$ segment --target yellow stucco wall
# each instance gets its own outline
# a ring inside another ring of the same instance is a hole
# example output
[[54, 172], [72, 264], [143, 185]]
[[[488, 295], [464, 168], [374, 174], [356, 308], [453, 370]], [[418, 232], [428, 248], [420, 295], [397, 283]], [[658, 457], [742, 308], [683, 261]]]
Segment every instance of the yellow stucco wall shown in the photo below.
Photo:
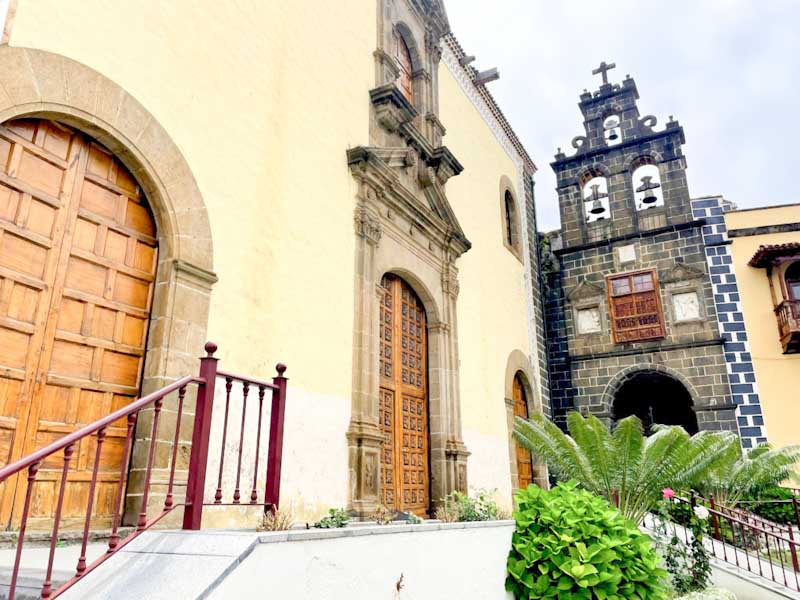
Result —
[[[760, 245], [769, 245], [800, 241], [800, 232], [789, 232], [731, 238], [734, 264], [741, 297], [742, 306], [769, 442], [776, 446], [800, 443], [800, 404], [797, 400], [800, 383], [800, 354], [783, 355], [778, 333], [766, 271], [748, 266], [748, 262]], [[728, 212], [725, 217], [728, 231], [747, 228], [789, 223], [800, 223], [800, 205]], [[781, 293], [776, 277], [775, 287], [779, 302]]]
[[[328, 506], [343, 506], [347, 499], [347, 451], [345, 433], [350, 418], [354, 300], [354, 247], [353, 212], [356, 187], [345, 162], [346, 148], [369, 143], [369, 89], [374, 88], [375, 2], [344, 0], [326, 4], [322, 19], [318, 0], [297, 0], [292, 2], [204, 3], [202, 11], [190, 0], [139, 3], [96, 0], [19, 0], [11, 31], [10, 45], [46, 50], [84, 63], [120, 85], [146, 108], [174, 140], [194, 174], [208, 211], [214, 246], [214, 267], [220, 281], [213, 288], [208, 337], [219, 344], [220, 367], [263, 378], [271, 377], [277, 360], [288, 363], [290, 379], [282, 496], [308, 517]], [[440, 118], [448, 129], [445, 142], [466, 168], [463, 174], [447, 182], [447, 192], [473, 248], [459, 262], [461, 291], [457, 305], [464, 438], [469, 451], [470, 486], [495, 488], [510, 500], [507, 428], [503, 398], [506, 361], [514, 349], [529, 353], [523, 264], [502, 245], [498, 182], [504, 174], [519, 188], [516, 167], [446, 68], [441, 66]]]
[[503, 244], [503, 226], [500, 208], [500, 180], [503, 175], [511, 180], [520, 210], [524, 206], [520, 198], [520, 184], [516, 166], [446, 66], [442, 64], [439, 70], [440, 90], [440, 118], [447, 128], [445, 143], [464, 166], [463, 174], [448, 181], [446, 193], [473, 248], [458, 261], [461, 290], [458, 301], [458, 317], [462, 416], [465, 442], [472, 455], [468, 463], [470, 486], [498, 489], [499, 497], [510, 498], [511, 484], [508, 468], [508, 429], [506, 420], [504, 378], [509, 355], [516, 348], [529, 356], [528, 328], [524, 271], [524, 265]]

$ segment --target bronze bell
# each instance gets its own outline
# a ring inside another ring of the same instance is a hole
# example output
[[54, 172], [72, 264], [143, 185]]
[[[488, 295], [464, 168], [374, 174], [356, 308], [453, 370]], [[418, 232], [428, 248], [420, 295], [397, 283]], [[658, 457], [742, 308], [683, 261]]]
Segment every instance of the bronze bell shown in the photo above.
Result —
[[603, 205], [600, 199], [595, 199], [592, 204], [592, 206], [589, 212], [594, 215], [598, 215], [604, 213], [606, 209]]
[[619, 139], [619, 136], [617, 132], [616, 128], [615, 128], [610, 131], [608, 138], [609, 141], [615, 141]]
[[649, 206], [650, 205], [654, 204], [657, 202], [657, 198], [652, 190], [648, 190], [646, 194], [642, 199], [642, 203]]

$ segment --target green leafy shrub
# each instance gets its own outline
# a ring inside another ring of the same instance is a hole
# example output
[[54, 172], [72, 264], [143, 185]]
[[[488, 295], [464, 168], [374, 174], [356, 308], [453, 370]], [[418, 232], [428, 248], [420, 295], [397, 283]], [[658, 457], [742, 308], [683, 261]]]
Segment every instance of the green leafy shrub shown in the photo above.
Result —
[[329, 514], [312, 525], [315, 528], [344, 528], [349, 522], [349, 516], [345, 510], [332, 508], [333, 509], [329, 509]]
[[456, 490], [442, 499], [442, 503], [436, 513], [437, 518], [446, 522], [464, 522], [497, 520], [503, 516], [503, 512], [497, 505], [491, 490], [478, 489], [473, 498]]
[[600, 497], [579, 488], [576, 481], [558, 485], [550, 492], [532, 485], [517, 493], [516, 527], [507, 564], [506, 589], [512, 592], [517, 600], [545, 598], [599, 600], [620, 600], [624, 599], [661, 600], [666, 598], [664, 583], [667, 573], [659, 567], [660, 558], [654, 551], [651, 539], [640, 531], [638, 527]]
[[741, 502], [740, 508], [750, 511], [764, 518], [776, 523], [783, 524], [795, 524], [795, 516], [793, 506], [791, 502], [778, 503], [752, 503], [749, 501], [790, 501], [793, 496], [792, 491], [786, 488], [775, 486], [768, 486], [758, 491], [747, 495], [742, 500], [748, 502]]

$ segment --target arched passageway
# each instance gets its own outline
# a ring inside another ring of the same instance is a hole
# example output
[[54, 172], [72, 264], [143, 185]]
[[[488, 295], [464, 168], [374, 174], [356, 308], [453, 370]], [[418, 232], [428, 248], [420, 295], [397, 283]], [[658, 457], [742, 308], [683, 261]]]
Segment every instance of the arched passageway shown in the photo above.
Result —
[[636, 415], [642, 422], [646, 433], [651, 433], [653, 424], [680, 425], [692, 436], [699, 431], [697, 420], [691, 396], [682, 383], [668, 375], [658, 372], [645, 370], [634, 373], [620, 385], [614, 397], [612, 411], [612, 420], [617, 421], [631, 415]]

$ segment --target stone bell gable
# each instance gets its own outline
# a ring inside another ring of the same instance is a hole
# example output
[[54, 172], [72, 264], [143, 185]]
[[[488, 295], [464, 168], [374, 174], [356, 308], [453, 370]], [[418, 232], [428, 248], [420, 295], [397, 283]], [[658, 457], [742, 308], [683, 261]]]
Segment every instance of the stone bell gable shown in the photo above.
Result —
[[547, 236], [549, 248], [542, 262], [555, 261], [546, 291], [553, 413], [560, 423], [569, 409], [595, 414], [611, 423], [632, 413], [640, 417], [647, 428], [654, 423], [680, 424], [690, 430], [737, 428], [725, 356], [725, 337], [721, 334], [706, 257], [706, 243], [703, 236], [704, 220], [693, 217], [682, 149], [685, 139], [683, 128], [672, 117], [660, 128], [656, 116], [641, 116], [638, 105], [639, 91], [630, 75], [620, 83], [608, 82], [608, 71], [616, 65], [603, 63], [593, 73], [603, 77], [598, 90], [582, 92], [579, 105], [584, 121], [584, 133], [573, 138], [571, 156], [559, 148], [551, 165], [556, 175], [562, 229]]

